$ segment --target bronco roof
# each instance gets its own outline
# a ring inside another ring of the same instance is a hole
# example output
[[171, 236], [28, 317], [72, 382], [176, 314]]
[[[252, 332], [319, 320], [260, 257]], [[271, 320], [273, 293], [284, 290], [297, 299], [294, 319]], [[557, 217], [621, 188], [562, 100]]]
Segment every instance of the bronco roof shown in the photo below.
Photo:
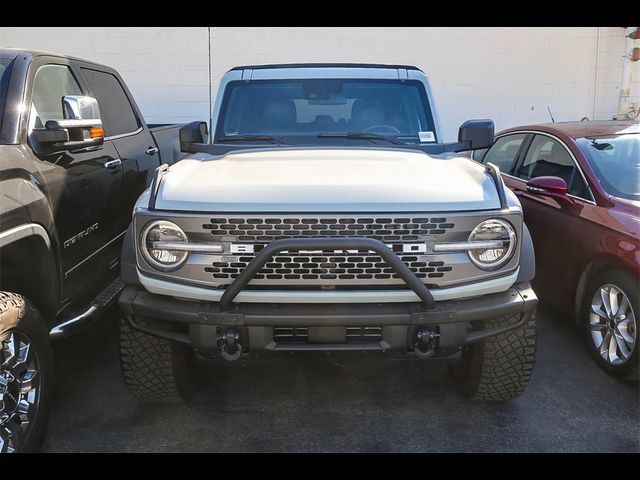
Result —
[[236, 66], [228, 71], [249, 69], [253, 70], [266, 69], [303, 68], [377, 68], [414, 70], [421, 71], [418, 67], [409, 65], [395, 65], [379, 64], [357, 63], [292, 63], [288, 64], [273, 64]]

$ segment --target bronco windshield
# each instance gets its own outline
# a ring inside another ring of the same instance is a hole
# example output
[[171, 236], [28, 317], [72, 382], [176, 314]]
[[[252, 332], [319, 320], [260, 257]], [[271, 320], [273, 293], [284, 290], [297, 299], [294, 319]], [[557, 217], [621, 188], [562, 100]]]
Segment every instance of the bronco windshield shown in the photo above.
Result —
[[248, 82], [230, 82], [225, 91], [216, 131], [215, 141], [251, 140], [251, 136], [261, 136], [255, 140], [263, 140], [267, 137], [276, 137], [284, 141], [299, 144], [304, 143], [323, 144], [326, 138], [366, 139], [373, 136], [385, 137], [397, 143], [412, 143], [437, 142], [433, 118], [423, 84], [419, 81], [376, 79], [284, 79], [280, 80], [255, 80]]
[[608, 138], [583, 139], [579, 144], [586, 153], [589, 161], [606, 191], [611, 195], [632, 200], [640, 200], [640, 134], [629, 134]]

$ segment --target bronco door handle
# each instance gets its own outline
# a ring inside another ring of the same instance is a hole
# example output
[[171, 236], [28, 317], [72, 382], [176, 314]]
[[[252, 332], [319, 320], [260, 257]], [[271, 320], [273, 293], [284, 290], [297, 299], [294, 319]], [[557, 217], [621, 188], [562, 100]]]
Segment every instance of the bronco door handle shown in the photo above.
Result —
[[156, 154], [160, 150], [156, 147], [150, 147], [146, 150], [146, 154], [151, 156]]
[[122, 164], [121, 159], [115, 159], [104, 163], [104, 168], [105, 168], [109, 170], [113, 170]]

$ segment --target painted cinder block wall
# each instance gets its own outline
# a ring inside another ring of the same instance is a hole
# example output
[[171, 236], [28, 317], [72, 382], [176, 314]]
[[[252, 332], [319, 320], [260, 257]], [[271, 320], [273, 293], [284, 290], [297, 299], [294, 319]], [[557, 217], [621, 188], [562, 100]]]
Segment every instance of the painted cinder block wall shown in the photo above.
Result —
[[[493, 118], [497, 130], [518, 124], [549, 121], [548, 106], [557, 121], [587, 118], [610, 119], [617, 111], [624, 46], [624, 29], [619, 27], [517, 27], [512, 28], [394, 27], [129, 27], [1, 27], [0, 45], [60, 52], [111, 65], [121, 73], [150, 124], [209, 119], [209, 65], [211, 61], [212, 94], [214, 99], [219, 77], [231, 67], [242, 64], [301, 62], [357, 62], [414, 64], [424, 70], [431, 80], [447, 140], [456, 140], [458, 125], [469, 118]], [[633, 87], [637, 91], [640, 78], [636, 76]]]

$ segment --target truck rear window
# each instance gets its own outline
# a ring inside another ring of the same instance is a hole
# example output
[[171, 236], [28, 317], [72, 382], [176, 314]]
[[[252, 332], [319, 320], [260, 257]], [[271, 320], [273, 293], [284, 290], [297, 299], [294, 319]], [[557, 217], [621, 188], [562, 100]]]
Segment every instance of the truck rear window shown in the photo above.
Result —
[[436, 141], [432, 115], [423, 84], [418, 81], [348, 79], [307, 79], [287, 80], [254, 80], [250, 82], [230, 82], [225, 91], [216, 131], [216, 139], [247, 135], [264, 135], [284, 137], [314, 136], [326, 133], [369, 133], [394, 137], [407, 142]]

